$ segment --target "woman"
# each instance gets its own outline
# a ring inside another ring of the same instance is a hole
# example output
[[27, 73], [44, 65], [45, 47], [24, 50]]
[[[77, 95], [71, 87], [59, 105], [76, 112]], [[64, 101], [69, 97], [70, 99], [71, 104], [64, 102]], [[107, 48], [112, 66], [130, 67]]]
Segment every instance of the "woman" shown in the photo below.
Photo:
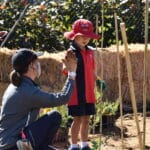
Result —
[[58, 112], [54, 111], [50, 112], [46, 115], [37, 120], [36, 120], [39, 113], [39, 108], [59, 106], [67, 103], [71, 95], [73, 89], [74, 83], [75, 75], [77, 64], [75, 56], [71, 51], [67, 53], [65, 58], [64, 58], [63, 62], [66, 66], [69, 72], [67, 80], [63, 88], [62, 92], [58, 93], [49, 93], [44, 91], [40, 89], [38, 85], [34, 82], [35, 78], [40, 76], [41, 72], [40, 61], [39, 63], [38, 56], [39, 54], [27, 49], [20, 49], [12, 56], [12, 60], [13, 70], [10, 75], [10, 79], [11, 83], [10, 84], [4, 93], [3, 97], [0, 118], [0, 150], [17, 150], [18, 148], [23, 150], [25, 146], [25, 142], [20, 138], [28, 139], [29, 143], [28, 147], [32, 146], [32, 150], [51, 150], [55, 149], [49, 146], [52, 141], [60, 125], [61, 120], [61, 116]]

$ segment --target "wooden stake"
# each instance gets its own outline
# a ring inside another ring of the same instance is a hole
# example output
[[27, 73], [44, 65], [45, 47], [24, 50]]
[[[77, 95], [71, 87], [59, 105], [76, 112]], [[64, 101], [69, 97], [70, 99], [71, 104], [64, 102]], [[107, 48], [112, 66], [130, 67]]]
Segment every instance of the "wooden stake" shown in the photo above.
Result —
[[[102, 20], [101, 31], [102, 32], [101, 35], [101, 49], [103, 49], [104, 33], [104, 0], [102, 0], [102, 4], [101, 2], [102, 6], [102, 17], [101, 15]], [[101, 78], [103, 81], [103, 62], [102, 53], [100, 53], [101, 65]], [[102, 89], [101, 87], [101, 91], [102, 93]]]
[[123, 150], [124, 149], [123, 134], [123, 108], [122, 101], [121, 86], [121, 74], [120, 69], [121, 71], [120, 67], [120, 63], [119, 50], [119, 45], [118, 30], [118, 26], [117, 15], [118, 14], [114, 13], [115, 22], [115, 26], [116, 38], [116, 42], [117, 56], [117, 60], [118, 74], [118, 80], [119, 94], [120, 109], [121, 121], [121, 139], [122, 147], [121, 145], [122, 149]]
[[[101, 49], [103, 49], [104, 35], [104, 0], [101, 1], [102, 3], [101, 2], [102, 6], [102, 12], [101, 10], [102, 13], [101, 18], [102, 18], [101, 33]], [[100, 134], [99, 143], [100, 143], [99, 150], [101, 150], [102, 138], [102, 114], [100, 114], [100, 126], [99, 130]], [[102, 53], [103, 55], [102, 51], [100, 54], [101, 64], [101, 78], [103, 81], [103, 60]], [[103, 93], [102, 86], [101, 87], [101, 99], [103, 97]]]
[[146, 0], [145, 5], [145, 43], [144, 58], [144, 75], [143, 90], [143, 149], [145, 149], [145, 145], [146, 133], [146, 108], [147, 106], [146, 99], [147, 95], [146, 97], [147, 93], [147, 59], [148, 43], [148, 12], [149, 6], [148, 2], [149, 4], [148, 0]]
[[121, 33], [122, 33], [122, 37], [124, 44], [125, 48], [126, 60], [127, 67], [128, 79], [130, 91], [131, 98], [133, 110], [134, 112], [135, 120], [137, 129], [139, 144], [140, 150], [143, 150], [142, 142], [142, 138], [139, 125], [137, 113], [137, 106], [135, 97], [134, 88], [133, 80], [132, 75], [132, 69], [131, 65], [130, 58], [128, 50], [127, 38], [125, 28], [125, 23], [120, 23]]
[[104, 0], [101, 1], [102, 9], [101, 14], [102, 12], [101, 16], [102, 20], [101, 29], [101, 48], [103, 48], [104, 36]]

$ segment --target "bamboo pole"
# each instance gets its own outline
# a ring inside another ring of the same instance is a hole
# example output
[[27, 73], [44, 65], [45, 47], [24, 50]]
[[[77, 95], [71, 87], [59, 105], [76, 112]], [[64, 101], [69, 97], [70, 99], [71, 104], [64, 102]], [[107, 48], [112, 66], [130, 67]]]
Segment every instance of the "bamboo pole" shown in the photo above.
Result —
[[102, 0], [102, 9], [101, 14], [102, 12], [101, 16], [102, 20], [101, 31], [101, 48], [103, 48], [104, 42], [103, 44], [104, 40], [104, 0]]
[[116, 38], [116, 42], [117, 56], [117, 60], [118, 74], [118, 80], [119, 94], [120, 109], [121, 121], [121, 140], [122, 146], [121, 144], [122, 150], [124, 149], [124, 144], [123, 139], [124, 141], [123, 132], [123, 109], [122, 100], [121, 85], [121, 74], [120, 69], [121, 71], [120, 67], [120, 63], [119, 50], [119, 45], [118, 30], [118, 26], [117, 15], [118, 14], [114, 13], [115, 22], [115, 26]]
[[[101, 49], [103, 49], [104, 35], [104, 0], [101, 0], [102, 4], [101, 2], [102, 6], [101, 4], [102, 8], [101, 15], [102, 20], [101, 31]], [[99, 145], [99, 150], [101, 150], [102, 140], [102, 114], [100, 114], [100, 126], [99, 130], [100, 134], [99, 141], [100, 147]], [[100, 53], [101, 65], [101, 78], [103, 81], [103, 58], [102, 54], [104, 53]], [[101, 100], [103, 96], [103, 94], [102, 85], [101, 87]]]
[[[96, 34], [98, 34], [98, 15], [96, 15]], [[92, 126], [93, 134], [95, 134], [95, 123], [94, 124], [93, 122], [93, 128]], [[95, 76], [97, 77], [97, 61], [94, 62], [96, 62], [96, 67], [95, 71], [96, 69], [95, 73], [96, 75]], [[98, 43], [96, 39], [96, 52], [98, 48]], [[96, 115], [94, 115], [94, 119], [93, 117], [94, 121], [95, 122], [96, 118]], [[94, 55], [95, 59], [96, 60], [97, 60], [97, 55]]]
[[[101, 13], [102, 17], [101, 15], [102, 20], [101, 31], [101, 49], [103, 49], [104, 33], [104, 0], [102, 0], [102, 15]], [[100, 53], [101, 55], [100, 54], [101, 62], [101, 78], [103, 81], [103, 60], [102, 53]], [[102, 93], [102, 89], [101, 87], [101, 91]]]
[[131, 65], [130, 58], [128, 50], [127, 38], [125, 28], [125, 23], [120, 23], [121, 32], [122, 34], [122, 38], [124, 43], [125, 51], [126, 61], [127, 67], [128, 79], [130, 91], [131, 98], [133, 110], [134, 111], [135, 121], [138, 135], [139, 145], [140, 150], [143, 150], [142, 142], [142, 138], [139, 125], [137, 113], [137, 106], [135, 97], [134, 88], [133, 80], [132, 75], [132, 70]]
[[148, 57], [147, 59], [148, 44], [148, 14], [149, 4], [148, 0], [146, 0], [145, 5], [145, 43], [144, 58], [144, 75], [143, 90], [143, 149], [145, 149], [145, 145], [146, 133], [146, 108], [147, 104], [146, 100], [147, 90], [147, 61]]

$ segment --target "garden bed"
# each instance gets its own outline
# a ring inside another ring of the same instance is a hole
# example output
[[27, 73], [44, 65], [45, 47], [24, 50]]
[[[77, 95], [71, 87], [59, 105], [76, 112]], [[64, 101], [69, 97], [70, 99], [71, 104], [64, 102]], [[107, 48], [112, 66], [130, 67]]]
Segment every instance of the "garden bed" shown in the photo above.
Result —
[[[102, 141], [101, 150], [121, 150], [121, 130], [120, 119], [119, 117], [116, 121], [114, 126], [111, 126], [103, 129], [102, 137]], [[133, 114], [128, 114], [124, 115], [123, 125], [124, 143], [124, 150], [140, 150], [138, 145], [138, 141], [136, 127]], [[150, 115], [147, 115], [146, 122], [146, 143], [145, 150], [150, 150], [150, 125], [149, 127], [150, 121]], [[92, 149], [93, 150], [99, 150], [97, 149], [96, 148], [97, 145], [98, 147], [98, 144], [94, 144], [96, 145], [94, 149], [94, 147], [93, 143], [94, 143], [98, 143], [100, 134], [90, 134], [89, 137], [89, 142]], [[68, 142], [60, 142], [53, 144], [60, 150], [66, 150], [68, 145]], [[138, 114], [139, 124], [142, 132], [143, 120], [142, 114]], [[93, 145], [93, 149], [92, 147]]]

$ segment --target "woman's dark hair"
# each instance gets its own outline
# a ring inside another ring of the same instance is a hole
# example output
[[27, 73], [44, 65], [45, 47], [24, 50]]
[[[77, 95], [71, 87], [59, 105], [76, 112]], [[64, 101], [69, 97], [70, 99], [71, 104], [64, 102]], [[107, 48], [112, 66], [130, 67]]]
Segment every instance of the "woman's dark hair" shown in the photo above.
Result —
[[[21, 83], [23, 78], [23, 74], [20, 73], [15, 70], [13, 70], [10, 74], [10, 82], [14, 85], [18, 87], [18, 85], [19, 87]], [[23, 73], [26, 73], [28, 69], [28, 68], [29, 67], [25, 68]]]
[[20, 49], [22, 50], [18, 50], [12, 57], [12, 61], [13, 69], [14, 69], [10, 74], [10, 82], [16, 86], [20, 86], [21, 83], [23, 78], [24, 72], [25, 74], [28, 70], [28, 67], [30, 63], [34, 61], [36, 58], [37, 60], [37, 56], [33, 51], [26, 49]]

